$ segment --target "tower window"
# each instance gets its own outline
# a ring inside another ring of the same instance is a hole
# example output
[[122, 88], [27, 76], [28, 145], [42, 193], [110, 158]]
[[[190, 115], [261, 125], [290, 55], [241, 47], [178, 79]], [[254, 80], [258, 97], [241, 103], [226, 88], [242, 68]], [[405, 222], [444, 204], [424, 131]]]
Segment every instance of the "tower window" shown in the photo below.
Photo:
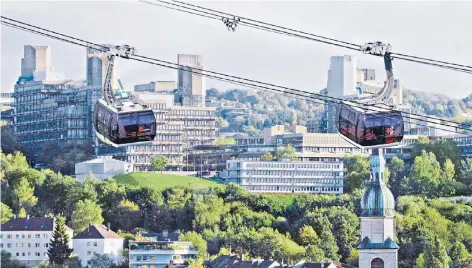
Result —
[[371, 268], [384, 268], [384, 262], [383, 260], [379, 258], [376, 258], [372, 260], [371, 264]]

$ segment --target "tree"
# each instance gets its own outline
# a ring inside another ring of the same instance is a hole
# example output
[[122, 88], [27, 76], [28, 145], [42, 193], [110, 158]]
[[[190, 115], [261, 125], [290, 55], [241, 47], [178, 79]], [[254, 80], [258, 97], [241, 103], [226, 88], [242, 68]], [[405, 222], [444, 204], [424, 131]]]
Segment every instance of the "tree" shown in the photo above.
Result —
[[116, 209], [116, 214], [117, 218], [116, 220], [117, 228], [123, 229], [129, 231], [133, 230], [134, 228], [141, 227], [142, 225], [141, 213], [138, 205], [131, 201], [125, 199], [120, 202]]
[[102, 210], [99, 205], [95, 203], [90, 200], [86, 200], [84, 201], [80, 200], [76, 205], [73, 213], [71, 218], [70, 225], [77, 233], [82, 231], [86, 229], [89, 224], [102, 224], [104, 220], [102, 216]]
[[451, 160], [447, 158], [443, 165], [443, 168], [441, 174], [443, 180], [448, 181], [452, 181], [454, 180], [455, 172], [455, 167]]
[[197, 258], [205, 258], [207, 254], [207, 243], [200, 234], [196, 233], [197, 232], [190, 231], [180, 236], [179, 240], [181, 241], [185, 241], [192, 242], [192, 246], [197, 250], [198, 254], [197, 253]]
[[62, 217], [57, 217], [56, 223], [51, 241], [49, 245], [48, 251], [49, 261], [58, 264], [62, 264], [71, 256], [73, 249], [69, 248], [69, 244], [70, 238], [66, 231], [65, 223], [65, 219]]
[[17, 186], [15, 186], [15, 194], [17, 198], [17, 209], [19, 210], [23, 207], [28, 214], [31, 210], [36, 204], [38, 200], [38, 198], [34, 196], [34, 187], [31, 186], [26, 178], [22, 178]]
[[0, 202], [0, 208], [1, 218], [1, 222], [2, 224], [6, 222], [11, 218], [13, 214], [11, 209], [6, 205], [4, 203]]
[[296, 151], [290, 143], [287, 147], [283, 148], [277, 148], [276, 155], [277, 159], [284, 159], [295, 160], [297, 159], [296, 152]]
[[273, 159], [273, 157], [272, 153], [268, 152], [264, 154], [261, 158], [262, 161], [269, 161]]
[[395, 155], [387, 166], [389, 171], [390, 171], [390, 177], [388, 183], [389, 187], [391, 191], [394, 196], [395, 197], [399, 196], [403, 191], [404, 190], [403, 183], [406, 179], [405, 178], [405, 168], [404, 161], [396, 156]]
[[354, 190], [363, 188], [370, 175], [370, 163], [368, 158], [361, 156], [355, 155], [344, 159], [345, 164], [347, 168], [346, 181], [346, 192], [353, 192]]
[[1, 257], [0, 259], [1, 263], [0, 267], [11, 268], [21, 268], [26, 267], [20, 263], [20, 262], [16, 260], [11, 258], [11, 253], [1, 250]]
[[156, 169], [161, 171], [161, 173], [167, 167], [168, 163], [168, 159], [163, 155], [158, 155], [153, 157], [152, 158], [151, 163], [152, 167]]
[[469, 258], [469, 254], [466, 247], [465, 246], [461, 241], [456, 240], [452, 246], [450, 250], [450, 254], [449, 255], [451, 258], [453, 265], [454, 268], [457, 267], [457, 268], [461, 267], [461, 263], [465, 262]]
[[16, 135], [14, 135], [14, 130], [12, 125], [6, 125], [0, 127], [1, 135], [0, 133], [1, 139], [1, 151], [6, 154], [12, 154], [10, 153], [20, 152], [24, 151], [24, 148], [22, 144], [17, 140]]
[[435, 156], [434, 153], [427, 153], [423, 150], [421, 155], [416, 157], [410, 173], [410, 177], [408, 181], [408, 185], [411, 193], [418, 194], [422, 194], [428, 196], [435, 196], [438, 192], [438, 187], [440, 183], [440, 174], [441, 170], [440, 165]]
[[234, 120], [234, 122], [237, 126], [238, 127], [238, 131], [240, 131], [243, 124], [245, 122], [245, 118], [241, 116], [236, 116]]
[[429, 144], [430, 141], [428, 137], [426, 136], [419, 136], [418, 139], [418, 143], [423, 144]]
[[88, 267], [99, 268], [108, 268], [112, 267], [113, 261], [108, 254], [98, 254], [94, 252], [93, 255], [93, 256], [89, 261], [88, 259], [87, 265]]
[[189, 263], [188, 267], [191, 268], [203, 268], [205, 267], [204, 262], [205, 261], [201, 258], [199, 258], [195, 260], [191, 259], [189, 259]]
[[232, 145], [236, 144], [236, 140], [232, 137], [229, 137], [221, 136], [216, 139], [215, 144], [221, 146], [228, 145]]
[[423, 254], [424, 254], [424, 267], [445, 268], [449, 268], [449, 257], [446, 250], [437, 234], [432, 234], [428, 239], [425, 246]]

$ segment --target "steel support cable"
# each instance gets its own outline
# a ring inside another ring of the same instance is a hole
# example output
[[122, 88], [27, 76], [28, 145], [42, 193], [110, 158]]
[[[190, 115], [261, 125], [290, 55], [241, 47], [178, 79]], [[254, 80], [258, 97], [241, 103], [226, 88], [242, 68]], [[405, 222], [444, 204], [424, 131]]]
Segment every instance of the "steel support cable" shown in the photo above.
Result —
[[[234, 76], [228, 75], [206, 70], [190, 67], [190, 70], [181, 69], [182, 65], [170, 62], [143, 56], [136, 55], [134, 56], [145, 59], [147, 60], [141, 60], [134, 58], [129, 59], [145, 62], [159, 66], [178, 70], [182, 70], [225, 82], [241, 85], [255, 87], [259, 89], [274, 91], [280, 93], [293, 95], [301, 97], [306, 101], [310, 101], [321, 100], [325, 102], [330, 102], [338, 104], [342, 99], [330, 97], [323, 95], [289, 88], [266, 83]], [[90, 47], [91, 42], [86, 41], [81, 39], [72, 37], [72, 39], [79, 40], [86, 44], [82, 44], [75, 41], [72, 41], [46, 33], [41, 32], [7, 22], [2, 21], [1, 23], [8, 26], [55, 39], [66, 42], [85, 47]], [[418, 121], [436, 124], [438, 125], [471, 131], [472, 129], [461, 127], [462, 124], [455, 122], [451, 122], [458, 125], [447, 125], [443, 123], [439, 123], [422, 119], [417, 117], [410, 117], [403, 115], [403, 117]], [[249, 81], [253, 83], [243, 82], [226, 78], [223, 78], [212, 75], [205, 74], [193, 71], [191, 70], [198, 70], [202, 72], [207, 72], [222, 76], [231, 77], [245, 81]], [[420, 126], [424, 126], [456, 133], [458, 131], [453, 131], [436, 127], [414, 123]], [[404, 114], [426, 117], [424, 115], [414, 114], [415, 113], [401, 112]], [[364, 104], [359, 103], [354, 105], [350, 104], [352, 106], [363, 108]], [[288, 92], [284, 90], [298, 91], [300, 93]], [[281, 88], [285, 90], [271, 88], [267, 87], [268, 86]], [[378, 107], [378, 108], [392, 111], [392, 109], [386, 109], [383, 107]], [[370, 108], [365, 110], [379, 111]], [[437, 118], [431, 118], [435, 120], [444, 120]], [[170, 64], [176, 66], [169, 66], [164, 64]], [[319, 97], [313, 97], [313, 95], [319, 95]], [[335, 101], [327, 99], [338, 99]], [[257, 85], [262, 84], [267, 86]], [[57, 33], [59, 35], [63, 34]], [[308, 95], [301, 95], [306, 94]]]
[[[289, 94], [303, 97], [304, 98], [309, 98], [309, 101], [320, 100], [327, 102], [332, 102], [337, 104], [340, 102], [331, 100], [326, 100], [327, 96], [321, 95], [321, 97], [316, 98], [312, 96], [314, 93], [307, 92], [274, 85], [252, 80], [242, 78], [223, 74], [205, 70], [194, 68], [192, 69], [197, 70], [214, 73], [220, 75], [241, 79], [272, 86], [290, 90], [294, 90], [309, 95], [302, 95], [295, 93], [271, 88], [263, 87], [259, 85], [255, 84], [248, 84], [243, 82], [221, 78], [205, 74], [203, 76], [209, 77], [209, 78], [227, 82], [230, 83], [235, 83], [240, 85], [256, 87], [262, 89], [274, 91], [285, 94]], [[34, 33], [36, 33], [59, 40], [82, 46], [88, 47], [88, 41], [82, 40], [87, 44], [82, 44], [62, 38], [43, 33], [20, 26], [14, 27], [21, 29]], [[431, 121], [426, 120], [416, 117], [410, 117], [403, 115], [405, 118], [409, 118], [413, 120], [437, 124], [444, 126], [462, 129], [464, 130], [471, 131], [472, 129], [468, 129], [460, 126], [462, 124], [455, 122], [457, 125], [447, 125]], [[137, 56], [139, 57], [167, 64], [172, 64], [179, 67], [169, 67], [169, 66], [157, 63], [151, 63], [160, 66], [174, 69], [179, 70], [181, 66], [175, 63], [160, 60], [142, 56]], [[419, 116], [425, 116], [406, 112], [402, 112], [403, 114], [407, 114]], [[350, 106], [353, 106], [362, 108], [363, 104], [359, 104], [355, 105], [350, 104]], [[431, 127], [434, 128], [452, 132], [457, 132], [449, 130], [436, 127]], [[202, 75], [200, 72], [189, 71], [198, 75]], [[416, 123], [417, 125], [429, 127], [429, 126]], [[367, 109], [365, 110], [378, 111], [373, 109]], [[437, 120], [442, 120], [437, 118], [431, 118]], [[83, 39], [73, 38], [77, 40], [81, 40]], [[308, 99], [302, 99], [306, 101]]]
[[[249, 79], [241, 78], [247, 81], [259, 83], [270, 86], [276, 87], [280, 87], [286, 90], [294, 91], [299, 92], [311, 94], [313, 96], [317, 96], [321, 99], [325, 101], [328, 99], [332, 99], [340, 102], [344, 100], [341, 98], [337, 98], [324, 95], [315, 93], [312, 93], [295, 89], [288, 88], [268, 83], [266, 83]], [[87, 41], [79, 38], [71, 37], [71, 36], [52, 31], [39, 27], [29, 24], [25, 24], [25, 25], [46, 31], [76, 40], [87, 43], [90, 43]], [[365, 107], [374, 107], [382, 109], [386, 108], [378, 104], [366, 104], [352, 100], [349, 102], [359, 105], [360, 108]], [[426, 115], [422, 115], [406, 112], [402, 112], [405, 114], [409, 114], [417, 116], [424, 117], [434, 120], [438, 120], [438, 118]], [[146, 59], [151, 60], [157, 60], [149, 57], [140, 56]], [[174, 64], [171, 62], [159, 60], [156, 61], [167, 63]], [[107, 47], [92, 43], [92, 44], [103, 47], [103, 48], [107, 49]], [[213, 72], [205, 70], [209, 72], [221, 75], [221, 73]], [[229, 76], [233, 78], [241, 79], [240, 77]], [[458, 122], [453, 122], [458, 125], [462, 125]], [[19, 21], [15, 21], [18, 23], [23, 23]], [[197, 67], [193, 69], [198, 69]], [[222, 74], [223, 76], [227, 74]], [[392, 110], [391, 108], [387, 110]], [[375, 110], [369, 109], [375, 111]]]
[[[177, 6], [191, 10], [199, 12], [205, 12], [209, 11], [214, 13], [208, 13], [210, 14], [218, 16], [221, 18], [226, 16], [235, 17], [260, 24], [272, 27], [275, 27], [292, 32], [292, 36], [301, 37], [305, 37], [293, 33], [299, 33], [315, 37], [333, 41], [344, 44], [357, 47], [357, 50], [360, 50], [360, 45], [355, 44], [336, 39], [325, 37], [311, 33], [306, 32], [282, 26], [256, 20], [212, 9], [192, 4], [185, 2], [174, 0], [170, 0], [175, 3], [171, 3], [167, 1], [159, 0], [153, 0], [155, 1], [171, 5]], [[445, 64], [459, 67], [468, 68], [472, 70], [472, 66], [465, 65], [430, 59], [422, 57], [413, 56], [405, 54], [397, 53], [392, 52], [391, 55], [397, 58], [405, 60], [405, 56], [406, 57], [418, 60], [428, 61], [432, 62]], [[170, 9], [179, 10], [168, 6], [160, 5], [159, 6]], [[148, 1], [138, 0], [139, 1], [151, 4], [153, 4]], [[239, 24], [244, 24], [244, 21], [240, 21]], [[196, 15], [202, 15], [200, 14], [190, 13]], [[181, 4], [179, 5], [175, 4], [176, 3]], [[187, 6], [193, 7], [191, 8], [185, 6]], [[189, 13], [191, 12], [183, 11]]]
[[[285, 31], [286, 30], [275, 29], [262, 25], [260, 25], [253, 23], [242, 21], [241, 20], [238, 24], [249, 26], [249, 27], [263, 30], [275, 33], [296, 37], [302, 38], [323, 43], [332, 45], [349, 49], [358, 51], [360, 50], [360, 46], [355, 45], [356, 47], [335, 43], [334, 43], [327, 38], [323, 38], [328, 40], [317, 39], [312, 37], [302, 36], [298, 34]], [[216, 15], [208, 12], [201, 11], [191, 8], [186, 7], [160, 0], [156, 0], [156, 1], [180, 7], [189, 9], [193, 11], [201, 12], [204, 14], [200, 14], [193, 12], [180, 10], [182, 9], [167, 7], [169, 6], [160, 5], [147, 1], [141, 0], [137, 0], [144, 3], [145, 3], [159, 6], [191, 14], [201, 16], [208, 18], [212, 15]], [[212, 18], [217, 20], [221, 20], [222, 16]]]
[[[172, 2], [177, 3], [188, 6], [216, 13], [218, 14], [214, 14], [220, 17], [223, 15], [232, 17], [236, 17], [248, 21], [272, 27], [275, 27], [284, 30], [288, 30], [296, 33], [303, 34], [336, 42], [360, 48], [360, 46], [356, 44], [351, 43], [336, 39], [325, 37], [311, 33], [293, 29], [286, 27], [278, 25], [268, 23], [257, 20], [252, 19], [245, 17], [239, 16], [208, 8], [203, 7], [196, 5], [180, 1], [172, 0]], [[154, 1], [164, 2], [162, 3], [173, 4], [166, 1], [158, 0]]]

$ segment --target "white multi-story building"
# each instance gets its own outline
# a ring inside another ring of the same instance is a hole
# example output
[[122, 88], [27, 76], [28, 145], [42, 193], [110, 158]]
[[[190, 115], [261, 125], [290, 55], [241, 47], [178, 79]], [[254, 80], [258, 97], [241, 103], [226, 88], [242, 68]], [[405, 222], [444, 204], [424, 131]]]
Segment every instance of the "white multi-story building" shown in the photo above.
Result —
[[102, 255], [104, 254], [108, 255], [113, 259], [114, 263], [118, 264], [122, 262], [121, 253], [123, 249], [124, 239], [110, 229], [109, 223], [107, 226], [101, 225], [92, 225], [72, 238], [74, 253], [81, 260], [82, 266], [86, 266], [88, 261], [93, 257], [94, 253]]
[[[55, 225], [55, 218], [45, 217], [31, 217], [27, 216], [27, 218], [12, 218], [4, 224], [1, 224], [0, 239], [0, 249], [6, 251], [11, 254], [12, 258], [18, 260], [27, 267], [32, 267], [40, 263], [49, 259], [48, 252], [49, 244], [51, 240]], [[68, 246], [72, 248], [72, 242], [73, 230], [66, 226], [67, 232], [71, 240]]]
[[343, 194], [343, 171], [344, 167], [342, 161], [335, 161], [331, 162], [325, 161], [308, 162], [302, 161], [258, 161], [228, 160], [226, 163], [226, 169], [224, 173], [227, 182], [234, 182], [253, 192], [269, 192], [292, 193], [312, 193]]
[[98, 158], [96, 159], [90, 160], [78, 163], [75, 164], [75, 171], [76, 179], [81, 182], [85, 181], [85, 178], [91, 173], [93, 174], [93, 178], [96, 179], [103, 180], [116, 175], [121, 174], [126, 174], [133, 171], [133, 164], [131, 163], [110, 158]]

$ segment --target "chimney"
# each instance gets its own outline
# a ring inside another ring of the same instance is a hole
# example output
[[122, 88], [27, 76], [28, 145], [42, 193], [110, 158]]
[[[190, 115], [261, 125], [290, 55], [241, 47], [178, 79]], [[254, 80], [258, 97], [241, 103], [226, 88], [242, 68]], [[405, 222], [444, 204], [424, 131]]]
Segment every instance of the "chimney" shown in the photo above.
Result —
[[168, 231], [167, 230], [163, 230], [163, 232], [162, 233], [164, 238], [166, 238], [168, 235]]
[[107, 226], [107, 231], [110, 231], [110, 223], [108, 221]]

